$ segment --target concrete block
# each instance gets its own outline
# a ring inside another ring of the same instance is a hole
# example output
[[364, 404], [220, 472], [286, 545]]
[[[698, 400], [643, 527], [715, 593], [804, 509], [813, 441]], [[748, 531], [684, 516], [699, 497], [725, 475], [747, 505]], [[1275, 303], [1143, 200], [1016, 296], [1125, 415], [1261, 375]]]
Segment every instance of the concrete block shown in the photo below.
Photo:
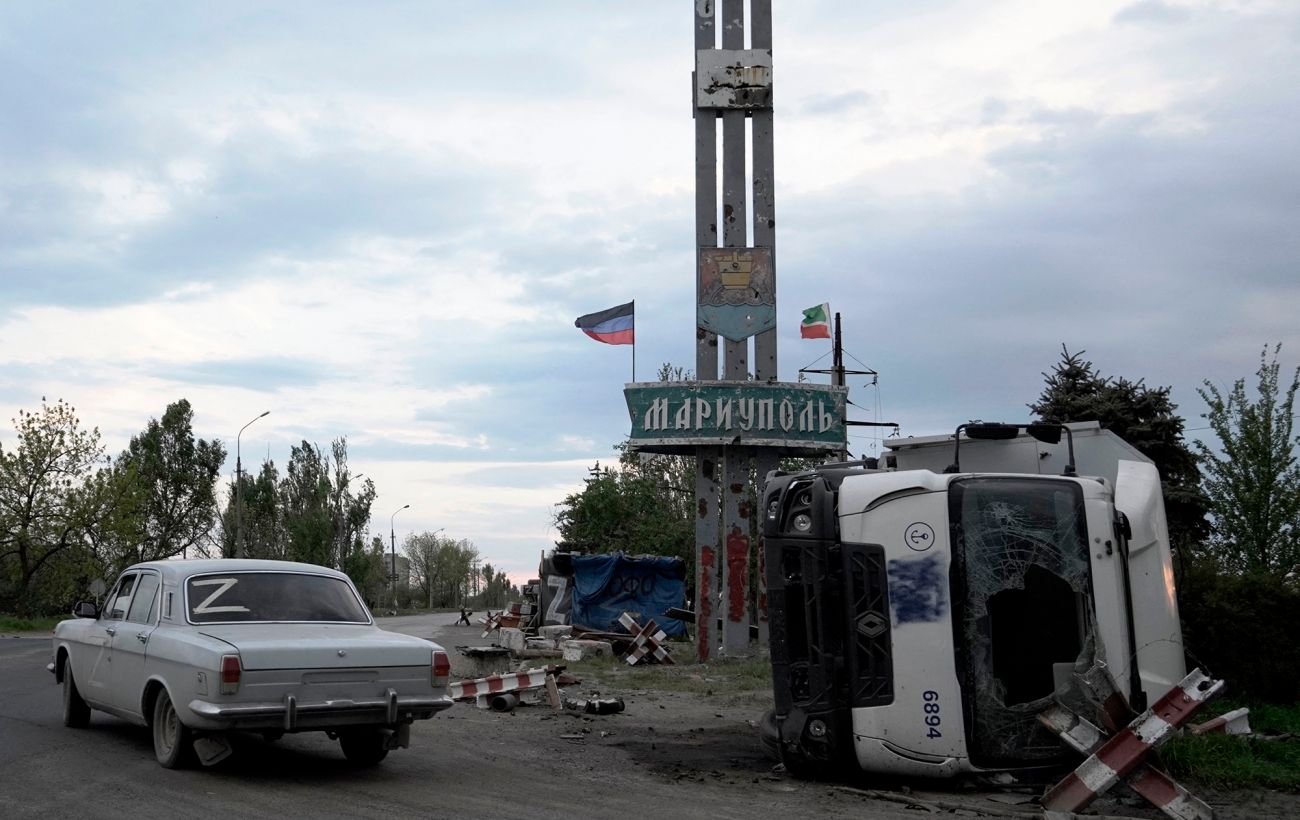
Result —
[[571, 640], [564, 641], [563, 648], [563, 660], [574, 662], [590, 658], [614, 658], [614, 651], [611, 643], [606, 641], [584, 640]]
[[520, 629], [503, 627], [498, 630], [497, 643], [503, 647], [515, 651], [522, 651], [526, 645], [526, 641], [524, 633]]
[[486, 676], [510, 671], [512, 664], [509, 651], [498, 647], [457, 647], [457, 652], [451, 656], [451, 680], [479, 679]]
[[552, 642], [551, 645], [555, 648], [562, 648], [562, 641], [568, 639], [572, 632], [572, 627], [569, 625], [549, 625], [538, 628], [539, 637], [545, 638]]

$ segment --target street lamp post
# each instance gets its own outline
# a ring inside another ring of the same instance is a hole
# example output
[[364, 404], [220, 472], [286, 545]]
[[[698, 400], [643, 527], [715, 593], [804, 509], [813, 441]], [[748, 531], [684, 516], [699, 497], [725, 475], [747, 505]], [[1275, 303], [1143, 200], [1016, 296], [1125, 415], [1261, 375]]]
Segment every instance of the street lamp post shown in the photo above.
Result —
[[399, 512], [410, 507], [410, 505], [406, 504], [395, 511], [390, 517], [390, 540], [391, 548], [390, 579], [393, 590], [393, 609], [395, 615], [397, 608], [397, 581], [395, 547], [395, 534], [394, 523], [395, 515]]
[[244, 549], [242, 519], [242, 471], [241, 448], [240, 448], [242, 433], [246, 428], [261, 418], [269, 414], [269, 409], [256, 417], [242, 427], [237, 435], [237, 461], [236, 502], [237, 510], [235, 558], [244, 558]]

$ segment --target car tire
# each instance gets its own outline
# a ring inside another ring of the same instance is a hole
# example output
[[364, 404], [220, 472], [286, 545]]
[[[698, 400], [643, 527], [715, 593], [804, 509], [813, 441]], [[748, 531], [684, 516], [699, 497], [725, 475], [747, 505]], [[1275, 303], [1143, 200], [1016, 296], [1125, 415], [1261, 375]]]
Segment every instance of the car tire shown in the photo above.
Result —
[[65, 661], [63, 673], [63, 722], [65, 726], [75, 728], [83, 728], [88, 725], [90, 717], [90, 707], [81, 696], [74, 680], [70, 663]]
[[340, 732], [339, 741], [343, 752], [348, 761], [359, 768], [376, 765], [387, 756], [388, 750], [385, 745], [386, 738], [382, 731], [372, 728], [363, 728]]
[[174, 769], [187, 767], [194, 758], [191, 732], [180, 720], [167, 690], [161, 689], [155, 699], [151, 728], [156, 759], [165, 768]]

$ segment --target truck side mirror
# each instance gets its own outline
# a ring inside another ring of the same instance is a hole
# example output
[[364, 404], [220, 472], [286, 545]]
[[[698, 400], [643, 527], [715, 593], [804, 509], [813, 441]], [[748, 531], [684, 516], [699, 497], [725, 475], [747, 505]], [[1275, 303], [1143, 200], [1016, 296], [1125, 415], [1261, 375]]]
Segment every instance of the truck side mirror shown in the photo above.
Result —
[[73, 614], [79, 618], [97, 618], [99, 614], [99, 609], [93, 602], [85, 601], [81, 601], [76, 603], [73, 609]]

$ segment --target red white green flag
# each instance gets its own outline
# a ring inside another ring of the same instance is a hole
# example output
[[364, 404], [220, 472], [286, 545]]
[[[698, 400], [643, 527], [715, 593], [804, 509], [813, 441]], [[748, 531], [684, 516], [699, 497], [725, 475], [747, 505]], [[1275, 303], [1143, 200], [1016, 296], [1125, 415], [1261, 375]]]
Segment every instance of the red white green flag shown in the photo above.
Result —
[[830, 338], [829, 303], [824, 303], [804, 310], [800, 329], [801, 338]]

